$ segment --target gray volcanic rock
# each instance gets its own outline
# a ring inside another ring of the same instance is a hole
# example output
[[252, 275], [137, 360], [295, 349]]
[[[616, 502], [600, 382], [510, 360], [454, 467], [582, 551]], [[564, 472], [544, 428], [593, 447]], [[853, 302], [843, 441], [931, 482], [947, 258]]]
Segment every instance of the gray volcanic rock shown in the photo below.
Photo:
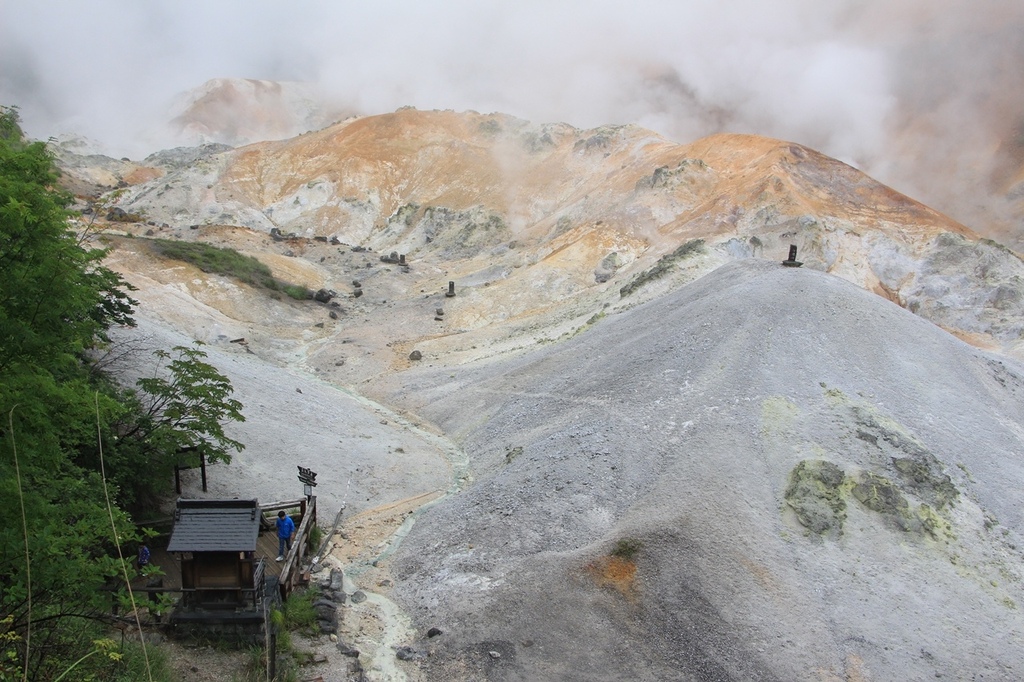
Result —
[[446, 634], [412, 644], [431, 653], [420, 663], [429, 679], [558, 680], [623, 680], [1019, 679], [1024, 677], [1021, 490], [1024, 483], [1024, 369], [976, 350], [899, 307], [832, 275], [755, 260], [739, 260], [659, 299], [608, 317], [569, 341], [514, 358], [453, 370], [412, 369], [393, 382], [390, 397], [463, 439], [477, 482], [423, 514], [393, 559], [394, 596], [424, 633], [436, 626]]
[[193, 165], [209, 157], [231, 150], [231, 146], [218, 143], [208, 143], [193, 147], [179, 147], [160, 151], [147, 156], [144, 163], [150, 166], [171, 170]]

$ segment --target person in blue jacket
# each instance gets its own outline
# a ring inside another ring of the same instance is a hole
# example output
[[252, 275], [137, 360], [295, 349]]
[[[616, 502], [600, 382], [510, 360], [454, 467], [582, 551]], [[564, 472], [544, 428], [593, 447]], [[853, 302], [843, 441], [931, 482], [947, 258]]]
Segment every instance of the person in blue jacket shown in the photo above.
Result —
[[279, 562], [284, 560], [285, 551], [291, 548], [292, 537], [295, 531], [295, 525], [291, 518], [282, 510], [278, 512], [278, 517], [276, 524], [279, 541], [279, 554], [276, 560]]

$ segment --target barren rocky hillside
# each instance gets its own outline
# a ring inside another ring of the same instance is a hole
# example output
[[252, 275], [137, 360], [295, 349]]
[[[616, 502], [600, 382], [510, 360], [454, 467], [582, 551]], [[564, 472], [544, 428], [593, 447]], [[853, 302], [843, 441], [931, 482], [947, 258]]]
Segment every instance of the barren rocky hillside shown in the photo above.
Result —
[[[343, 635], [372, 679], [626, 679], [763, 680], [1016, 679], [1024, 672], [1019, 502], [1022, 479], [1022, 263], [1014, 253], [833, 159], [799, 145], [752, 136], [720, 135], [681, 146], [635, 127], [538, 126], [504, 116], [408, 111], [344, 122], [297, 138], [234, 149], [171, 150], [142, 165], [161, 177], [127, 187], [116, 202], [128, 221], [100, 222], [113, 265], [138, 287], [139, 317], [156, 344], [200, 339], [238, 388], [248, 421], [232, 434], [251, 446], [217, 477], [216, 494], [274, 494], [276, 473], [299, 461], [321, 472], [325, 502], [348, 501], [355, 515], [334, 554], [371, 600], [351, 609]], [[280, 279], [323, 291], [322, 301], [297, 301], [158, 255], [150, 238], [206, 242], [256, 256]], [[790, 244], [798, 245], [802, 269], [780, 266]], [[327, 668], [323, 679], [346, 680], [347, 669]]]
[[423, 514], [394, 561], [395, 592], [421, 630], [438, 627], [446, 636], [418, 641], [428, 679], [480, 674], [495, 680], [606, 680], [626, 679], [765, 680], [1016, 679], [1022, 672], [1020, 490], [1024, 376], [1020, 366], [982, 354], [890, 303], [820, 272], [748, 259], [729, 264], [672, 294], [603, 321], [581, 336], [508, 361], [478, 365], [458, 372], [418, 369], [393, 378], [386, 398], [430, 419], [464, 444], [477, 479], [472, 488]]
[[[682, 146], [635, 127], [609, 127], [583, 131], [563, 124], [538, 126], [504, 116], [406, 110], [387, 115], [355, 119], [285, 141], [263, 143], [198, 158], [169, 169], [163, 177], [128, 188], [118, 206], [167, 227], [156, 234], [191, 239], [188, 227], [239, 226], [262, 232], [335, 242], [342, 250], [352, 247], [405, 256], [414, 269], [445, 271], [424, 290], [431, 291], [451, 280], [473, 289], [472, 312], [450, 318], [460, 331], [534, 317], [534, 325], [553, 326], [542, 314], [554, 305], [589, 317], [600, 306], [617, 302], [619, 290], [628, 285], [635, 301], [653, 296], [731, 259], [751, 257], [784, 258], [790, 244], [796, 244], [807, 266], [835, 274], [888, 298], [974, 343], [1016, 353], [1022, 326], [1022, 263], [1014, 253], [841, 163], [799, 145], [750, 136], [718, 135]], [[678, 248], [692, 240], [702, 239], [701, 257], [680, 270]], [[342, 291], [349, 279], [325, 273], [326, 286]]]

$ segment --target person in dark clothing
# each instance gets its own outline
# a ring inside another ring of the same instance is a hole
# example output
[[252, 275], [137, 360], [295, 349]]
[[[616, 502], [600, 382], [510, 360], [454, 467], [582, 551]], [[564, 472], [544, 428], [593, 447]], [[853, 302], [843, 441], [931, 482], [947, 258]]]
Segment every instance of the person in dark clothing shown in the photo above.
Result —
[[295, 525], [291, 518], [282, 510], [278, 513], [278, 517], [276, 524], [279, 541], [279, 554], [276, 560], [280, 562], [284, 560], [285, 551], [291, 548], [292, 537], [295, 531]]
[[139, 546], [137, 554], [137, 567], [141, 572], [150, 562], [150, 551], [146, 543]]

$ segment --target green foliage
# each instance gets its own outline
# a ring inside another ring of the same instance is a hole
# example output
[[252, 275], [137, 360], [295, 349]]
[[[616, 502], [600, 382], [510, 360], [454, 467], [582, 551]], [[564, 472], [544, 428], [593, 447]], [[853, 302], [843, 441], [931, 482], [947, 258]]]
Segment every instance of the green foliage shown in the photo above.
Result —
[[318, 631], [316, 626], [317, 614], [313, 604], [319, 596], [319, 592], [314, 587], [306, 590], [293, 592], [283, 605], [284, 625], [289, 630], [300, 630], [314, 633]]
[[[129, 392], [103, 376], [89, 360], [89, 351], [105, 344], [110, 326], [131, 324], [133, 300], [125, 292], [131, 288], [117, 274], [101, 265], [105, 252], [94, 248], [70, 227], [69, 195], [58, 189], [52, 159], [43, 144], [23, 140], [15, 109], [0, 108], [0, 495], [7, 519], [0, 527], [0, 680], [9, 679], [52, 680], [66, 672], [65, 679], [143, 680], [138, 668], [126, 668], [130, 646], [107, 647], [109, 614], [125, 575], [117, 547], [131, 547], [143, 537], [124, 509], [134, 504], [155, 504], [157, 495], [141, 498], [136, 480], [154, 481], [159, 468], [191, 446], [219, 460], [241, 445], [226, 437], [216, 420], [240, 419], [240, 405], [229, 398], [230, 385], [191, 348], [167, 355], [167, 377]], [[170, 486], [168, 477], [147, 492], [162, 493]], [[113, 504], [108, 511], [103, 470]]]
[[152, 243], [156, 252], [165, 257], [190, 263], [208, 273], [220, 274], [233, 277], [245, 283], [255, 286], [266, 286], [274, 280], [270, 268], [254, 257], [244, 255], [232, 249], [217, 247], [200, 242], [187, 242], [158, 239], [153, 239]]
[[264, 288], [274, 291], [279, 291], [296, 300], [306, 300], [312, 298], [314, 292], [300, 285], [289, 284], [274, 278], [269, 267], [253, 257], [247, 256], [229, 248], [222, 248], [199, 242], [186, 242], [158, 239], [153, 239], [152, 243], [155, 251], [164, 257], [191, 263], [204, 272], [229, 276], [251, 286]]
[[324, 533], [319, 525], [313, 525], [310, 529], [308, 537], [308, 544], [313, 552], [317, 552], [320, 548], [321, 543], [323, 540]]
[[[99, 623], [79, 620], [65, 622], [48, 632], [49, 639], [42, 644], [34, 634], [33, 642], [45, 647], [77, 650], [76, 658], [70, 661], [50, 656], [39, 666], [29, 671], [29, 680], [52, 680], [52, 682], [90, 680], [116, 682], [135, 682], [148, 679], [147, 666], [155, 682], [172, 682], [174, 678], [166, 651], [148, 644], [144, 653], [141, 643], [114, 640], [112, 632]], [[22, 639], [13, 631], [7, 630], [0, 638], [0, 682], [11, 682], [23, 680], [24, 668], [13, 665], [14, 647], [6, 648]], [[0, 627], [7, 622], [0, 621]]]
[[241, 451], [245, 446], [225, 435], [222, 423], [228, 420], [243, 422], [242, 403], [229, 397], [234, 390], [228, 379], [203, 360], [207, 355], [197, 348], [178, 346], [171, 352], [160, 350], [154, 353], [162, 360], [167, 361], [165, 368], [167, 375], [139, 379], [137, 384], [143, 392], [146, 406], [145, 424], [151, 428], [145, 435], [147, 441], [157, 449], [168, 452], [198, 452], [204, 454], [209, 462], [230, 462], [229, 450]]
[[[77, 356], [96, 342], [106, 328], [114, 324], [131, 324], [131, 306], [135, 303], [123, 290], [131, 288], [115, 273], [98, 264], [105, 254], [104, 250], [84, 248], [78, 237], [68, 226], [70, 195], [56, 188], [57, 177], [50, 155], [42, 143], [25, 143], [20, 140], [3, 139], [0, 145], [0, 273], [0, 371], [20, 362], [32, 363], [45, 358], [47, 364], [61, 369], [77, 364]], [[7, 115], [0, 115], [0, 130], [8, 130], [18, 125]]]

